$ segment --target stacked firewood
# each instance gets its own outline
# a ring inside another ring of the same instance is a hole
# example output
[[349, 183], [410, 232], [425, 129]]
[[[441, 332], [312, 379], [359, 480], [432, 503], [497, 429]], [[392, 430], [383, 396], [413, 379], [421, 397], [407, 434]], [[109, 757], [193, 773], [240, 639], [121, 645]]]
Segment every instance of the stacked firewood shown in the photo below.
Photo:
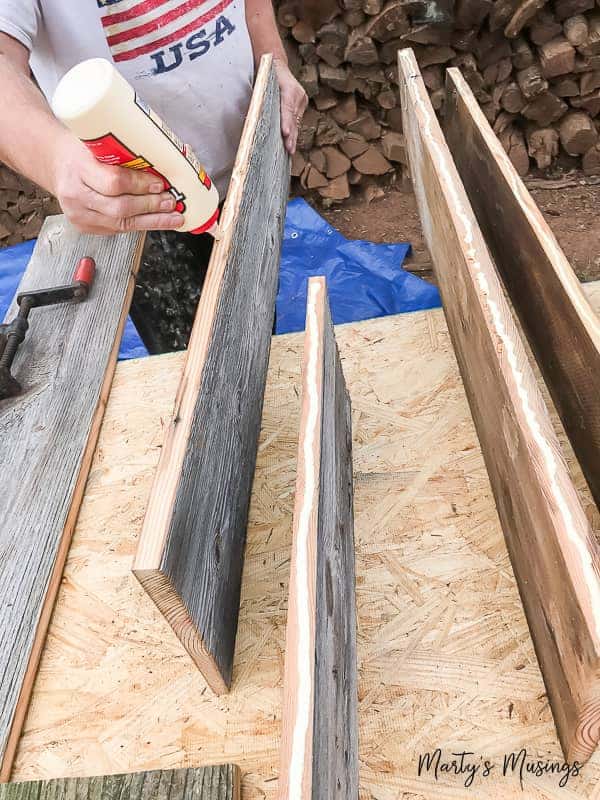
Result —
[[50, 214], [60, 213], [58, 202], [46, 192], [31, 182], [10, 170], [7, 166], [0, 164], [0, 247], [12, 245], [36, 237], [46, 216]]
[[355, 187], [372, 192], [373, 182], [393, 182], [406, 175], [406, 155], [399, 104], [396, 53], [402, 47], [413, 47], [434, 107], [443, 115], [445, 68], [452, 66], [460, 68], [519, 173], [523, 175], [534, 167], [544, 171], [558, 163], [566, 167], [581, 167], [586, 174], [600, 174], [600, 6], [600, 0], [337, 0], [315, 4], [282, 0], [277, 7], [277, 18], [292, 68], [311, 99], [300, 132], [298, 152], [291, 167], [300, 190], [318, 194], [326, 205], [347, 199]]

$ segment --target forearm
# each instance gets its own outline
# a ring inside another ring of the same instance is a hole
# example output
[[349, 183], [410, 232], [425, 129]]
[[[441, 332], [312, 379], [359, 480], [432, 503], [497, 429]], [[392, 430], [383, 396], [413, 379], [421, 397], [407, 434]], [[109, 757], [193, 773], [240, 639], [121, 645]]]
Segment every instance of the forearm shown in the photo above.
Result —
[[14, 169], [37, 183], [49, 191], [54, 191], [53, 180], [53, 159], [51, 155], [65, 138], [72, 136], [53, 115], [47, 102], [29, 76], [28, 53], [24, 47], [12, 39], [8, 44], [4, 41], [7, 37], [3, 35], [0, 41], [0, 84], [3, 88], [3, 102], [2, 125], [0, 129], [0, 159]]
[[271, 0], [246, 0], [246, 19], [253, 50], [255, 63], [257, 66], [261, 58], [266, 53], [272, 53], [274, 57], [287, 65], [287, 56], [278, 31]]

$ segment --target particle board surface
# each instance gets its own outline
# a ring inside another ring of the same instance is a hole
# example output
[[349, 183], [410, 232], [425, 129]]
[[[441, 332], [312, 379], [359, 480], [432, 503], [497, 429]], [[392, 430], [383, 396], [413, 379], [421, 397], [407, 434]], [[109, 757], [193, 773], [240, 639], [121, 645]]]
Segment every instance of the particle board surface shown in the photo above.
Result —
[[[41, 289], [70, 283], [80, 257], [93, 256], [97, 266], [96, 278], [86, 302], [31, 309], [28, 333], [16, 356], [12, 373], [23, 385], [23, 394], [0, 403], [0, 779], [8, 778], [44, 638], [83, 491], [110, 386], [144, 239], [139, 233], [101, 238], [77, 233], [62, 216], [47, 218], [18, 291]], [[14, 301], [4, 321], [10, 321], [18, 310]]]
[[398, 52], [403, 121], [415, 191], [426, 240], [433, 260], [444, 309], [496, 501], [498, 511], [565, 757], [569, 761], [586, 761], [600, 740], [600, 551], [571, 480], [519, 330], [437, 120], [411, 49]]
[[456, 68], [448, 71], [446, 89], [447, 97], [444, 127], [449, 146], [490, 250], [526, 333], [596, 501], [600, 504], [600, 321], [590, 307], [577, 278], [552, 232], [491, 128], [464, 78]]
[[194, 324], [175, 408], [168, 428], [133, 567], [136, 576], [171, 625], [213, 690], [219, 694], [226, 692], [230, 684], [237, 625], [248, 512], [256, 456], [277, 289], [282, 234], [289, 184], [289, 161], [280, 133], [279, 89], [270, 56], [262, 57], [220, 224], [221, 238], [215, 243]]
[[302, 402], [300, 422], [286, 639], [281, 755], [278, 794], [279, 800], [331, 800], [358, 800], [358, 743], [356, 633], [351, 410], [330, 315], [325, 277], [313, 277], [308, 280], [306, 323], [303, 356]]
[[[526, 747], [530, 755], [560, 762], [562, 755], [442, 311], [438, 309], [335, 327], [336, 335], [353, 409], [354, 498], [357, 588], [361, 800], [473, 800], [597, 800], [600, 760], [598, 753], [560, 790], [557, 775], [525, 776], [523, 793], [517, 775], [502, 776], [502, 755]], [[119, 364], [17, 759], [13, 779], [20, 780], [233, 762], [243, 770], [243, 800], [274, 800], [277, 794], [285, 632], [300, 397], [302, 333], [273, 339], [250, 519], [232, 693], [215, 699], [168, 625], [129, 571], [178, 382], [183, 353]], [[418, 756], [437, 747], [447, 753], [465, 748], [492, 760], [496, 767], [486, 779], [476, 775], [474, 787], [464, 789], [465, 776], [417, 774]], [[597, 534], [600, 521], [580, 473], [576, 482]], [[594, 284], [594, 308], [600, 311], [600, 286]]]
[[240, 777], [238, 768], [232, 764], [202, 768], [159, 770], [137, 773], [115, 774], [85, 778], [68, 778], [45, 781], [11, 783], [0, 786], [0, 800], [71, 800], [75, 798], [91, 798], [101, 800], [240, 800]]

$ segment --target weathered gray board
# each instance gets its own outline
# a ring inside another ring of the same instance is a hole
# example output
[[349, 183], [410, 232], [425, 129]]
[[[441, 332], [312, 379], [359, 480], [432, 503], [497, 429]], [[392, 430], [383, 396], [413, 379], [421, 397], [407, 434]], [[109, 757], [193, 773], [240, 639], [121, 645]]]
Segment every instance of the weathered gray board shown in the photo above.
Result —
[[[139, 234], [99, 237], [78, 234], [61, 216], [46, 220], [19, 291], [69, 283], [80, 257], [91, 256], [97, 261], [97, 276], [88, 299], [83, 303], [32, 309], [30, 316], [30, 330], [17, 355], [12, 372], [25, 388], [22, 395], [0, 403], [0, 779], [8, 780], [14, 754], [78, 510], [111, 383], [144, 238]], [[14, 302], [4, 321], [11, 320], [17, 310]]]
[[600, 507], [600, 319], [592, 309], [574, 272], [550, 229], [483, 114], [470, 88], [458, 70], [450, 69], [447, 74], [444, 127], [449, 146], [494, 260], [521, 321], [562, 421], [596, 502]]
[[289, 159], [283, 147], [280, 129], [279, 91], [270, 56], [265, 56], [261, 62], [221, 222], [222, 238], [215, 244], [189, 345], [186, 366], [160, 460], [133, 567], [134, 573], [175, 631], [215, 693], [227, 692], [231, 680], [249, 502], [253, 479], [274, 315], [285, 209], [289, 187]]
[[282, 800], [297, 797], [325, 800], [336, 797], [351, 800], [358, 799], [358, 713], [352, 458], [351, 410], [331, 320], [324, 277], [309, 280], [303, 372], [303, 388], [286, 645], [283, 727], [278, 798]]
[[600, 557], [598, 547], [571, 478], [519, 332], [476, 219], [437, 120], [411, 49], [399, 51], [399, 74], [403, 120], [415, 192], [426, 239], [436, 271], [447, 322], [476, 427], [501, 523], [566, 760], [583, 762], [589, 758], [600, 738]]
[[240, 800], [240, 777], [238, 767], [231, 765], [198, 768], [164, 770], [83, 778], [72, 778], [4, 784], [0, 788], [0, 800], [72, 800], [88, 798], [95, 800]]

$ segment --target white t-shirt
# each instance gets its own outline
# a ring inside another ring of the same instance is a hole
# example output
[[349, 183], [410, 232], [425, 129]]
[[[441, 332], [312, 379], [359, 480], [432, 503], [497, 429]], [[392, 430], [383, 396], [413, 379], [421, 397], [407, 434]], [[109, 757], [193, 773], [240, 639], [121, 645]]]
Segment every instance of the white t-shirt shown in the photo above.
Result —
[[244, 0], [0, 0], [0, 30], [14, 37], [30, 50], [32, 70], [44, 94], [50, 99], [59, 80], [72, 66], [88, 58], [99, 57], [111, 59], [143, 100], [155, 110], [184, 142], [188, 143], [207, 169], [223, 198], [227, 187], [251, 95], [254, 72], [252, 49], [246, 24]]

